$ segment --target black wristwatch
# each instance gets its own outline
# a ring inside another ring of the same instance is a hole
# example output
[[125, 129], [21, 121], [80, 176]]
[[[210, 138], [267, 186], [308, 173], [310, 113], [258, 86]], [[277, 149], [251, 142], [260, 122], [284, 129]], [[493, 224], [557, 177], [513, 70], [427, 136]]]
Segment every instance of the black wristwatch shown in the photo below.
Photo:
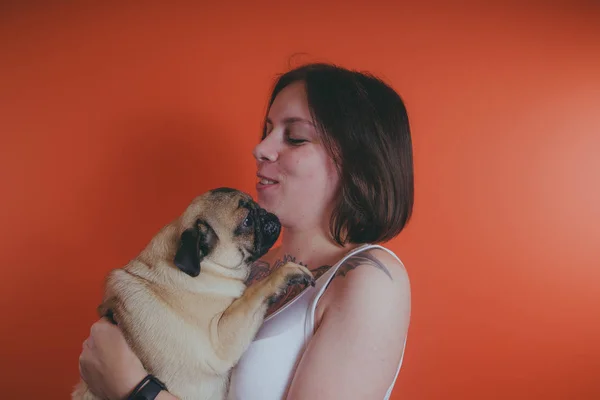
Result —
[[167, 391], [166, 385], [157, 378], [151, 374], [148, 374], [134, 389], [131, 393], [127, 398], [127, 400], [154, 400], [161, 391], [163, 390]]

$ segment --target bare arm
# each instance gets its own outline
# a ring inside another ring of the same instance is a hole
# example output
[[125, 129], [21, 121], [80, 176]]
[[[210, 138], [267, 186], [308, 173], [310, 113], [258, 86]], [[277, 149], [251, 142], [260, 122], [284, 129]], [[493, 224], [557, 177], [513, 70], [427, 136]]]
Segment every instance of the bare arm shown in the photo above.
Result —
[[[93, 392], [101, 397], [111, 399], [124, 399], [147, 374], [140, 361], [127, 344], [119, 328], [103, 318], [92, 325], [90, 335], [84, 343], [83, 350], [80, 356], [80, 372], [81, 376]], [[155, 399], [160, 400], [180, 400], [166, 391], [161, 391]]]
[[341, 268], [322, 298], [321, 319], [315, 334], [303, 356], [293, 379], [287, 399], [298, 400], [319, 398], [353, 400], [383, 398], [394, 377], [403, 352], [404, 341], [408, 328], [410, 313], [410, 287], [408, 277], [402, 265], [390, 255], [380, 250], [374, 250], [369, 255], [361, 254], [348, 260]]

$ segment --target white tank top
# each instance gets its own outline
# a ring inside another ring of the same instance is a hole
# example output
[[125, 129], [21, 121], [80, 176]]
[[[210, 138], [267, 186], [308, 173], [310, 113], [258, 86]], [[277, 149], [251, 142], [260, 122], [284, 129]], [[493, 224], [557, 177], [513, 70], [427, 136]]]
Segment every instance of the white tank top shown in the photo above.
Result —
[[[374, 248], [385, 250], [401, 262], [399, 258], [388, 249], [378, 245], [365, 244], [351, 251], [317, 280], [314, 287], [310, 286], [301, 293], [278, 310], [266, 318], [255, 338], [238, 363], [232, 371], [228, 396], [226, 400], [283, 400], [289, 386], [292, 380], [298, 363], [314, 332], [315, 312], [317, 304], [335, 273], [345, 260], [359, 252]], [[404, 354], [404, 349], [395, 375], [383, 400], [388, 400], [390, 396], [401, 366]], [[406, 337], [404, 337], [404, 348], [406, 344]]]

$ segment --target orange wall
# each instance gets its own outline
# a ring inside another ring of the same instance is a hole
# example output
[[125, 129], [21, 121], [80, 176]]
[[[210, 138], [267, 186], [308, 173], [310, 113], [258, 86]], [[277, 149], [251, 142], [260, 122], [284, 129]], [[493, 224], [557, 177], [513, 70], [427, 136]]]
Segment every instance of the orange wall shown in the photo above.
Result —
[[429, 5], [361, 6], [331, 6], [322, 1], [262, 6], [215, 2], [208, 6], [170, 5], [124, 6], [3, 8], [0, 12], [0, 180], [2, 184], [0, 250], [3, 273], [0, 283], [2, 316], [0, 389], [6, 399], [65, 399], [78, 378], [77, 362], [81, 344], [94, 320], [103, 276], [112, 268], [125, 264], [165, 222], [176, 216], [194, 195], [216, 186], [231, 185], [254, 193], [252, 148], [257, 139], [268, 91], [274, 75], [286, 69], [291, 54], [295, 61], [324, 60], [370, 70], [388, 79], [406, 100], [413, 128], [416, 166], [416, 208], [410, 227], [389, 246], [404, 259], [412, 280], [414, 305], [406, 358], [393, 398], [398, 400], [461, 399], [600, 399], [600, 38], [599, 9], [588, 5], [540, 7], [482, 6], [465, 9]]

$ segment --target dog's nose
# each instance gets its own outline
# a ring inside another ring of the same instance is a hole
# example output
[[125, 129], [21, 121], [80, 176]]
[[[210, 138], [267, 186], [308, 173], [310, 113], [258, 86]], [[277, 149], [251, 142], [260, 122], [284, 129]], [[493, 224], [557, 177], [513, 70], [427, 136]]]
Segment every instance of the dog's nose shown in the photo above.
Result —
[[279, 222], [271, 220], [269, 221], [265, 221], [267, 222], [263, 225], [264, 227], [263, 229], [266, 235], [270, 237], [278, 236], [280, 228]]
[[263, 233], [269, 237], [276, 237], [279, 235], [281, 227], [279, 219], [275, 215], [271, 213], [266, 212], [265, 210], [261, 209], [259, 212], [262, 228]]
[[258, 211], [260, 223], [260, 229], [258, 237], [259, 249], [258, 253], [255, 257], [259, 258], [263, 256], [274, 244], [277, 240], [281, 232], [281, 224], [277, 216], [262, 209], [262, 208]]

